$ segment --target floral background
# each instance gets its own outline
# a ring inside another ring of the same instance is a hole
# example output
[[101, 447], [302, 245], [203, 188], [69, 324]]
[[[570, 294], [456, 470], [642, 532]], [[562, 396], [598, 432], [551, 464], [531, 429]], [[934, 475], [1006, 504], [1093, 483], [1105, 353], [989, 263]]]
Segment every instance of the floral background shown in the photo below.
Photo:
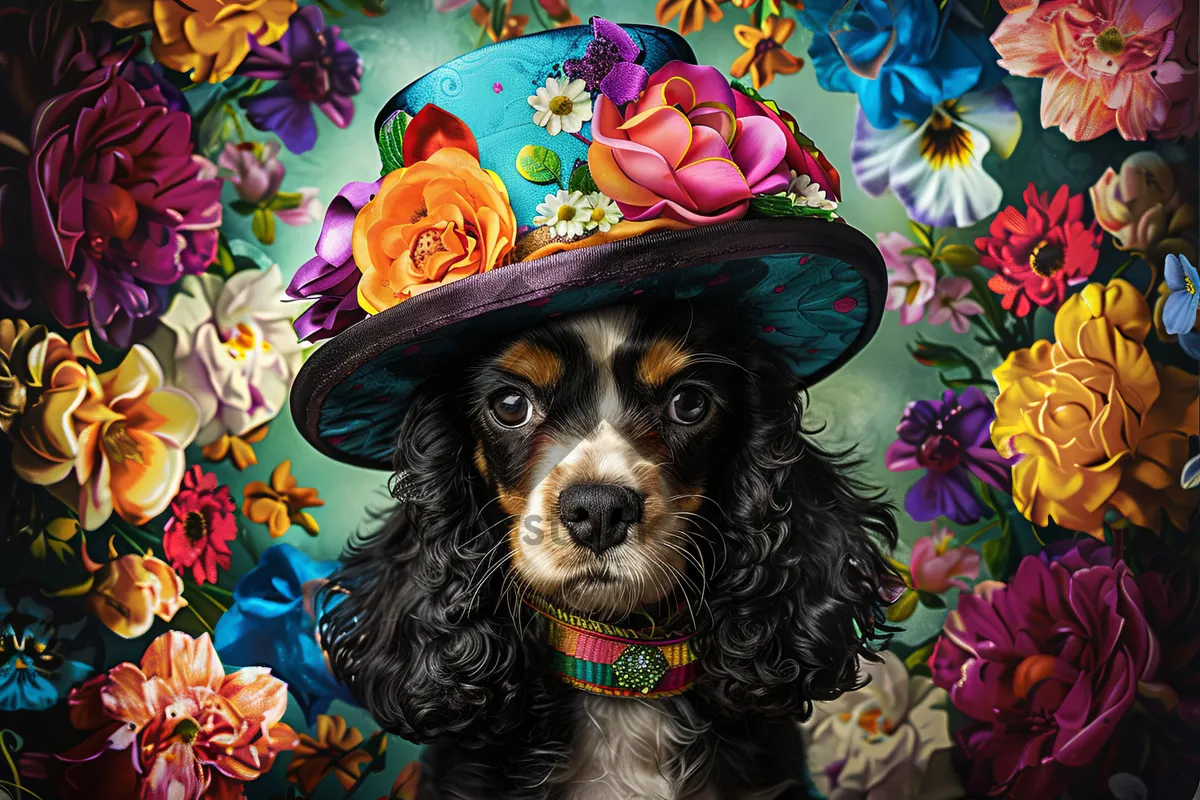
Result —
[[417, 747], [380, 733], [325, 672], [306, 603], [349, 537], [388, 501], [384, 476], [332, 463], [305, 445], [289, 419], [286, 394], [310, 345], [292, 327], [348, 325], [361, 312], [330, 297], [357, 272], [345, 253], [321, 285], [294, 276], [312, 259], [324, 214], [354, 214], [351, 183], [379, 179], [374, 113], [407, 82], [477, 45], [590, 18], [667, 24], [685, 33], [700, 58], [778, 102], [843, 172], [837, 214], [877, 239], [889, 268], [888, 315], [868, 350], [812, 391], [810, 415], [827, 423], [826, 441], [858, 444], [866, 472], [897, 504], [904, 544], [893, 556], [907, 587], [887, 612], [898, 630], [865, 689], [819, 707], [806, 727], [814, 782], [827, 797], [1192, 797], [1200, 770], [1199, 588], [1195, 537], [1197, 468], [1197, 5], [1186, 0], [789, 0], [449, 0], [300, 2], [289, 0], [52, 0], [0, 12], [0, 575], [0, 792], [15, 797], [108, 797], [413, 798]]

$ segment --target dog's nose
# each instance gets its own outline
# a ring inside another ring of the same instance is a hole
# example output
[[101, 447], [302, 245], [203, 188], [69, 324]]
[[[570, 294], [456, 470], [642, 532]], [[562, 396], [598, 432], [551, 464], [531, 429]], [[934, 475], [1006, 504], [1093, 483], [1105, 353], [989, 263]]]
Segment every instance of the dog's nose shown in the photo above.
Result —
[[621, 543], [626, 538], [630, 526], [641, 519], [643, 508], [642, 496], [630, 488], [613, 484], [575, 484], [563, 490], [559, 496], [559, 516], [572, 538], [582, 546], [598, 554]]

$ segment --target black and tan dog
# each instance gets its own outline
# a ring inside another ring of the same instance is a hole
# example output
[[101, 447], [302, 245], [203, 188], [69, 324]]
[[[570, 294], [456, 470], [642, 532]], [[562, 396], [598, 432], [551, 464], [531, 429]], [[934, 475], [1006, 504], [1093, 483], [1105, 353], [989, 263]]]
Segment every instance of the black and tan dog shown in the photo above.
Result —
[[[322, 619], [320, 634], [335, 673], [383, 726], [415, 742], [427, 743], [426, 773], [439, 798], [805, 798], [798, 726], [816, 702], [856, 687], [859, 663], [881, 631], [881, 599], [892, 578], [880, 548], [896, 543], [891, 510], [851, 474], [847, 454], [825, 451], [809, 437], [802, 420], [802, 387], [771, 351], [720, 319], [683, 307], [670, 311], [618, 307], [556, 320], [524, 333], [479, 361], [430, 379], [408, 410], [395, 457], [401, 505], [379, 530], [354, 544], [329, 589], [346, 595]], [[553, 670], [545, 618], [522, 601], [536, 600], [588, 619], [617, 624], [682, 610], [681, 626], [698, 658], [698, 677], [690, 690], [660, 700], [604, 696], [568, 686]]]

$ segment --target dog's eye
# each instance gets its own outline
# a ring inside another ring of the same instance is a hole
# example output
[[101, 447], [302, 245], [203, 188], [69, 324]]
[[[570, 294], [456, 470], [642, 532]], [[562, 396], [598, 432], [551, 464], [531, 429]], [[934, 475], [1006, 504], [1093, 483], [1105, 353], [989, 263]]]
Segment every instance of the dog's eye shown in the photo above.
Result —
[[503, 426], [513, 428], [524, 426], [532, 417], [532, 405], [527, 397], [519, 391], [512, 389], [505, 389], [493, 396], [490, 405], [493, 416]]
[[678, 424], [691, 425], [701, 421], [707, 413], [709, 402], [707, 395], [702, 391], [694, 387], [684, 387], [672, 397], [667, 406], [667, 415], [670, 420]]

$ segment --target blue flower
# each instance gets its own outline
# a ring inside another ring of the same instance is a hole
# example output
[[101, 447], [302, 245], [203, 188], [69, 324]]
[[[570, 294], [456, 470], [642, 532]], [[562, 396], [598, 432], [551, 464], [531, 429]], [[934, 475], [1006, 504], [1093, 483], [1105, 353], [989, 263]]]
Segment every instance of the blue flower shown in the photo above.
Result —
[[273, 674], [288, 684], [289, 691], [304, 710], [310, 723], [336, 699], [355, 704], [348, 690], [334, 679], [327, 669], [323, 652], [316, 638], [311, 602], [315, 592], [338, 567], [337, 561], [317, 562], [290, 544], [280, 544], [267, 549], [256, 567], [244, 576], [235, 587], [233, 604], [219, 621], [215, 630], [215, 646], [223, 663], [241, 666], [259, 665], [270, 667]]
[[1181, 335], [1191, 332], [1197, 325], [1197, 310], [1200, 305], [1200, 274], [1184, 255], [1167, 255], [1165, 266], [1165, 281], [1171, 293], [1167, 298], [1163, 307], [1163, 325], [1168, 334]]
[[997, 55], [982, 31], [953, 8], [955, 0], [949, 0], [943, 9], [930, 0], [808, 0], [799, 20], [815, 34], [809, 52], [821, 87], [829, 91], [856, 93], [867, 119], [875, 129], [890, 129], [902, 119], [923, 123], [935, 105], [974, 90], [992, 88], [1005, 74], [995, 63]]
[[94, 671], [89, 662], [94, 650], [78, 648], [76, 641], [87, 620], [83, 619], [69, 625], [58, 627], [52, 624], [52, 611], [26, 598], [19, 602], [16, 610], [0, 597], [0, 711], [43, 710], [54, 706], [73, 686], [88, 677]]

